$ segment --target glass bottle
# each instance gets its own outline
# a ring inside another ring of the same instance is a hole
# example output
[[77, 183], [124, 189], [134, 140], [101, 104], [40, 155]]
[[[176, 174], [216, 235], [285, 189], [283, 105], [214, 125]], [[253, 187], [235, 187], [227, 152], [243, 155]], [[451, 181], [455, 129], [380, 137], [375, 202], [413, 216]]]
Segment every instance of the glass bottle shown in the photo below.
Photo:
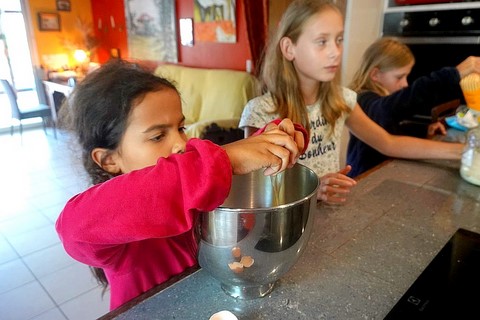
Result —
[[473, 184], [480, 186], [480, 125], [468, 131], [467, 136], [465, 147], [462, 157], [460, 172], [461, 177], [465, 180]]

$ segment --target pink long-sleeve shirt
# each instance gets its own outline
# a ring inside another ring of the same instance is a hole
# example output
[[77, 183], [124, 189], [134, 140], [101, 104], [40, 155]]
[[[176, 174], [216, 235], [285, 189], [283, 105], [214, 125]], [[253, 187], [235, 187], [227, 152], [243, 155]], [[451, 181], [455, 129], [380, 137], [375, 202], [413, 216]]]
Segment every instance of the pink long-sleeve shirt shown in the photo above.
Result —
[[232, 175], [231, 163], [223, 149], [210, 142], [192, 138], [188, 143], [184, 154], [160, 158], [156, 165], [116, 177], [108, 181], [92, 187], [69, 200], [56, 223], [56, 228], [67, 253], [77, 260], [91, 266], [103, 268], [110, 285], [111, 294], [110, 309], [114, 309], [158, 284], [196, 264], [196, 255], [197, 245], [193, 233], [193, 225], [197, 211], [210, 211], [221, 205], [228, 195], [230, 190]]

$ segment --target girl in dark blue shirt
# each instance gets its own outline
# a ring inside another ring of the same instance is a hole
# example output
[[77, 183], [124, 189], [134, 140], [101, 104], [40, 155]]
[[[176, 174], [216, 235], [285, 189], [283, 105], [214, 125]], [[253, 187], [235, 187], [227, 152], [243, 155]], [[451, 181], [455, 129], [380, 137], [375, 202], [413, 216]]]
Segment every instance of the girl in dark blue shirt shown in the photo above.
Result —
[[[480, 57], [469, 57], [456, 67], [446, 67], [415, 80], [412, 85], [408, 87], [407, 77], [411, 71], [415, 61], [413, 54], [407, 46], [396, 39], [384, 37], [377, 40], [365, 51], [362, 64], [354, 76], [350, 88], [357, 92], [357, 102], [367, 115], [391, 134], [407, 134], [402, 132], [399, 123], [415, 114], [430, 114], [432, 108], [438, 105], [463, 96], [459, 83], [460, 79], [473, 72], [480, 73]], [[347, 154], [347, 163], [353, 167], [348, 176], [354, 177], [383, 162], [388, 158], [351, 134]], [[435, 124], [428, 131], [438, 130], [444, 134], [446, 129], [440, 124]]]

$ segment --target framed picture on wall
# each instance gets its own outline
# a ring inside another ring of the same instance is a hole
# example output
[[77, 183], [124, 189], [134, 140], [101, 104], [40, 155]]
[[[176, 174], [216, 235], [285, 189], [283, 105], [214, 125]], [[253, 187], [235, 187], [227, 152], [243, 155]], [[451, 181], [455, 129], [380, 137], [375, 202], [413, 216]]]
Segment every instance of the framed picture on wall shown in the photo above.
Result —
[[194, 3], [194, 33], [195, 41], [200, 42], [209, 42], [234, 43], [237, 41], [236, 34], [236, 0], [218, 0], [214, 1], [210, 0], [196, 0]]
[[58, 11], [71, 11], [71, 4], [70, 0], [57, 0], [56, 2], [56, 6]]
[[58, 13], [38, 13], [38, 18], [39, 30], [42, 31], [60, 31], [60, 18]]
[[176, 63], [178, 62], [177, 40], [175, 0], [129, 0], [125, 2], [125, 12], [127, 23], [128, 47], [131, 58], [143, 60], [162, 61]]

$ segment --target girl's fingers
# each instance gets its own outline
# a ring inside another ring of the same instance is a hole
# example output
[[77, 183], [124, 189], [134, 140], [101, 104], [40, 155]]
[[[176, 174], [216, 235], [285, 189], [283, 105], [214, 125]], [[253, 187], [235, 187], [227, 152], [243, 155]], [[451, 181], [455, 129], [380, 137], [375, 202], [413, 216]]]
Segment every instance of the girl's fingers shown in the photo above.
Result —
[[[287, 132], [290, 126], [294, 128], [293, 124], [289, 120], [282, 123], [283, 129], [273, 123], [269, 124], [262, 134], [233, 143], [227, 147], [231, 152], [232, 157], [235, 162], [235, 168], [241, 168], [234, 172], [239, 173], [244, 171], [248, 171], [248, 166], [242, 165], [242, 158], [246, 158], [245, 152], [240, 153], [234, 152], [243, 148], [246, 152], [250, 147], [250, 151], [257, 154], [257, 158], [256, 165], [265, 168], [264, 173], [266, 175], [275, 174], [284, 170], [288, 167], [292, 167], [296, 162], [299, 156], [299, 148], [294, 138], [296, 135], [295, 129], [291, 132], [292, 136]], [[298, 140], [303, 143], [303, 137]]]
[[317, 195], [317, 199], [322, 201], [326, 203], [332, 204], [336, 204], [345, 202], [347, 199], [346, 197], [340, 194], [332, 194], [320, 192], [318, 192]]
[[286, 169], [290, 162], [290, 152], [284, 148], [282, 147], [275, 146], [271, 146], [269, 149], [270, 153], [271, 153], [281, 160], [280, 165], [274, 165], [272, 168], [276, 174], [277, 173], [280, 172]]
[[342, 198], [335, 196], [329, 196], [323, 195], [317, 198], [318, 199], [328, 204], [338, 204], [346, 202], [347, 198]]
[[342, 169], [339, 171], [337, 172], [344, 175], [346, 175], [351, 171], [352, 167], [349, 165], [346, 166]]
[[344, 175], [339, 175], [339, 174], [335, 176], [328, 176], [328, 175], [321, 178], [321, 184], [326, 185], [333, 185], [348, 186], [352, 186], [356, 185], [356, 181], [353, 179]]
[[[299, 152], [301, 152], [304, 150], [305, 144], [304, 136], [303, 136], [302, 132], [298, 131], [295, 131], [294, 134], [294, 139], [297, 145]], [[300, 156], [300, 155], [301, 154], [297, 155]]]
[[324, 185], [324, 186], [321, 187], [321, 191], [325, 193], [339, 193], [346, 194], [350, 192], [350, 188], [341, 187]]
[[287, 133], [288, 135], [293, 137], [295, 132], [294, 124], [293, 123], [290, 119], [286, 118], [287, 119], [282, 120], [278, 126], [281, 130]]
[[277, 125], [274, 123], [270, 123], [268, 124], [267, 124], [263, 133], [264, 133], [264, 134], [268, 132], [276, 129], [278, 130], [278, 125]]
[[346, 201], [347, 199], [346, 195], [350, 193], [351, 188], [356, 185], [356, 181], [353, 179], [344, 175], [343, 173], [347, 173], [351, 170], [351, 166], [347, 166], [341, 170], [337, 173], [331, 173], [324, 176], [320, 179], [321, 184], [318, 193], [317, 198], [328, 203], [341, 203]]
[[290, 160], [289, 163], [293, 164], [297, 161], [296, 160], [299, 155], [299, 151], [297, 145], [290, 135], [288, 135], [284, 132], [279, 130], [278, 134], [273, 135], [273, 132], [267, 135], [270, 142], [278, 146], [280, 146], [288, 150], [289, 152], [289, 156]]
[[289, 167], [292, 167], [296, 162], [300, 156], [299, 153], [303, 151], [305, 145], [305, 141], [302, 132], [296, 130], [294, 124], [290, 119], [286, 118], [277, 125], [273, 123], [269, 123], [266, 127], [264, 133], [266, 135], [284, 135], [290, 138], [295, 144], [295, 151], [291, 146], [290, 142], [287, 144], [280, 144], [276, 142], [277, 145], [281, 145], [289, 149], [291, 153], [290, 162]]
[[[271, 130], [261, 135], [255, 137], [249, 138], [252, 143], [254, 143], [255, 147], [260, 149], [265, 159], [263, 166], [265, 169], [263, 174], [267, 175], [275, 174], [286, 169], [290, 161], [291, 154], [293, 151], [296, 157], [297, 152], [296, 145], [290, 137], [285, 133], [277, 129], [271, 129]], [[260, 148], [259, 143], [263, 144]]]

